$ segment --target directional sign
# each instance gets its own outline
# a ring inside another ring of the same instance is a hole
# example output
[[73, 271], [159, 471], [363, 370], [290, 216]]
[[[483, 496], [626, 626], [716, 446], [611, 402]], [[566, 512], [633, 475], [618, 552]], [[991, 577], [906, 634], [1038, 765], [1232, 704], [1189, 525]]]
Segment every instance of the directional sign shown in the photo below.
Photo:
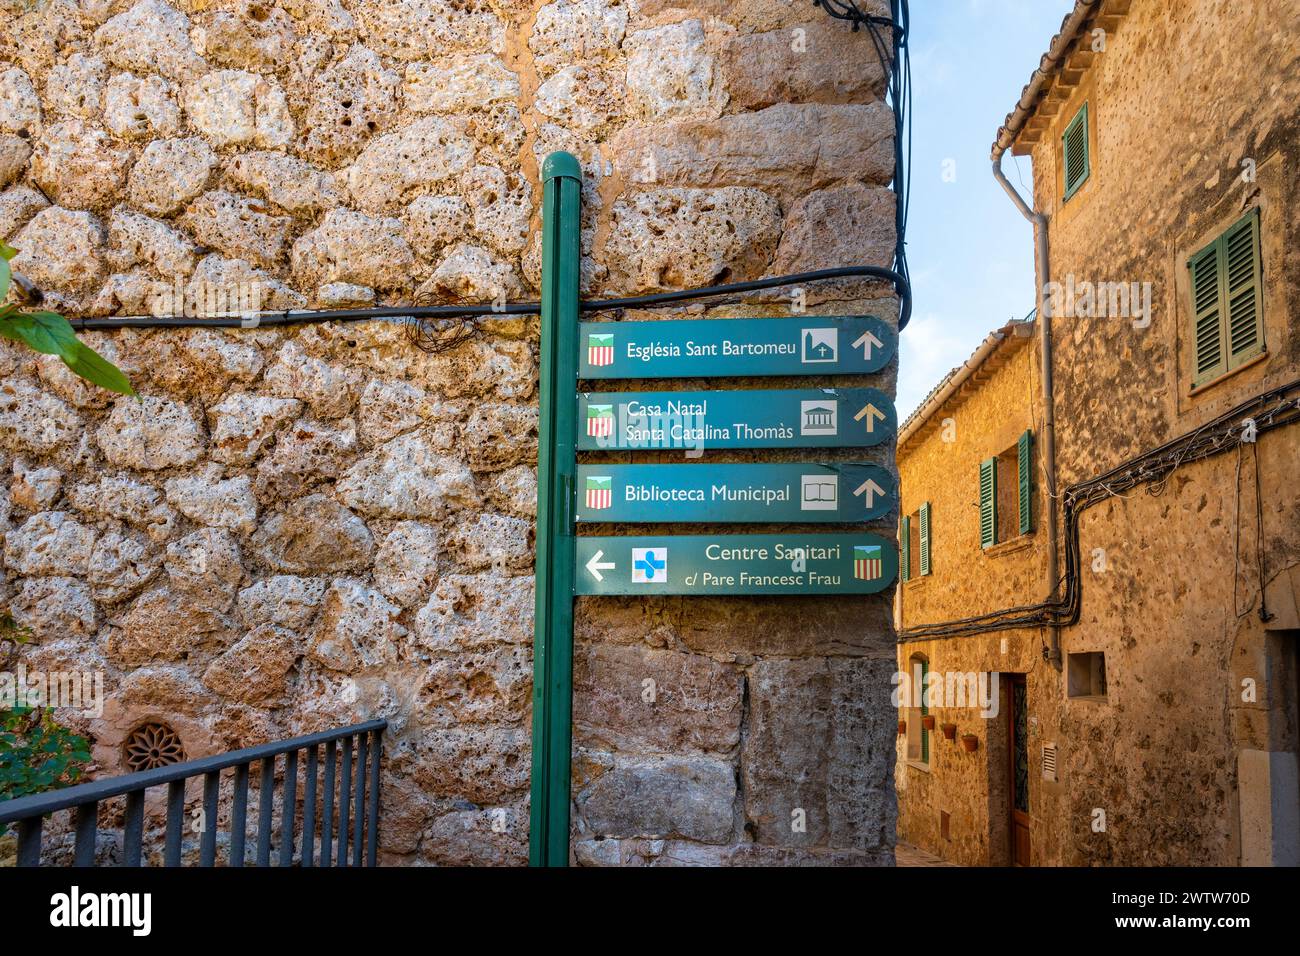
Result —
[[866, 388], [827, 389], [672, 392], [630, 392], [579, 394], [578, 443], [579, 450], [746, 448], [866, 447], [882, 443], [894, 433], [897, 417], [892, 403], [882, 391]]
[[862, 374], [879, 372], [896, 352], [896, 333], [883, 321], [873, 316], [802, 316], [791, 318], [759, 318], [580, 323], [579, 377], [589, 379], [667, 378], [743, 376]]
[[823, 523], [868, 521], [884, 516], [893, 506], [894, 479], [884, 468], [864, 463], [839, 463], [579, 465], [575, 491], [575, 517], [579, 523], [618, 522], [662, 523], [669, 522], [796, 522]]
[[780, 594], [868, 594], [880, 592], [893, 582], [898, 572], [897, 544], [875, 534], [836, 534], [589, 537], [576, 538], [576, 594], [585, 595], [665, 594], [669, 595]]

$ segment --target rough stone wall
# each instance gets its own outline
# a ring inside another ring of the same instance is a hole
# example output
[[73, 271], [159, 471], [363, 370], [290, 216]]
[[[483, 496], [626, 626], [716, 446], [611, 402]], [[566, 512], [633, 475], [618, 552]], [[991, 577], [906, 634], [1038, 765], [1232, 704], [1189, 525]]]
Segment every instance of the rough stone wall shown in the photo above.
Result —
[[[584, 161], [583, 287], [588, 294], [649, 291], [848, 263], [888, 264], [893, 248], [892, 121], [869, 40], [800, 0], [750, 2], [441, 0], [6, 0], [0, 43], [0, 235], [21, 251], [15, 263], [67, 315], [135, 314], [257, 289], [263, 308], [531, 298], [540, 270], [540, 159], [560, 148]], [[386, 861], [520, 863], [526, 856], [536, 418], [536, 323], [502, 318], [447, 353], [426, 355], [394, 324], [88, 334], [87, 339], [131, 375], [142, 401], [92, 391], [52, 360], [0, 347], [0, 465], [4, 466], [5, 604], [38, 637], [27, 666], [104, 670], [110, 697], [103, 719], [73, 722], [94, 737], [101, 772], [120, 771], [122, 737], [145, 717], [168, 718], [194, 756], [379, 715], [388, 717], [382, 852]], [[893, 798], [874, 722], [884, 718], [892, 632], [875, 605], [733, 602], [602, 603], [584, 612], [577, 713], [600, 732], [599, 747], [578, 740], [583, 861], [890, 859]], [[677, 696], [651, 716], [617, 700], [609, 682], [650, 667]], [[791, 804], [809, 807], [809, 832], [795, 840], [781, 830]], [[630, 787], [645, 804], [632, 813], [622, 796]], [[775, 603], [797, 615], [769, 622]]]
[[[927, 500], [931, 508], [931, 575], [914, 577], [900, 587], [898, 606], [902, 628], [949, 621], [1040, 599], [1044, 596], [1045, 543], [1040, 526], [1045, 497], [1040, 477], [1035, 486], [1034, 531], [983, 550], [980, 544], [979, 463], [1012, 448], [1027, 427], [1038, 431], [1042, 418], [1036, 339], [1004, 340], [994, 358], [1009, 352], [1006, 362], [933, 414], [932, 425], [898, 452], [904, 511], [911, 515]], [[899, 838], [964, 866], [1004, 865], [1009, 858], [1007, 719], [1004, 699], [993, 718], [983, 717], [978, 704], [931, 706], [937, 729], [930, 734], [928, 766], [907, 759], [907, 737], [899, 735], [896, 776], [899, 810]], [[921, 654], [934, 674], [965, 673], [1026, 674], [1031, 708], [1043, 689], [1039, 681], [1050, 668], [1042, 661], [1038, 632], [1006, 631], [988, 635], [909, 642], [898, 645], [898, 670], [910, 674], [912, 656]], [[975, 753], [964, 752], [959, 739], [969, 732], [980, 740]], [[957, 724], [956, 739], [948, 742], [938, 728], [945, 723]], [[940, 813], [949, 814], [949, 836], [941, 836]], [[1037, 806], [1037, 781], [1031, 780], [1031, 809]], [[903, 707], [898, 718], [914, 722], [916, 714]]]

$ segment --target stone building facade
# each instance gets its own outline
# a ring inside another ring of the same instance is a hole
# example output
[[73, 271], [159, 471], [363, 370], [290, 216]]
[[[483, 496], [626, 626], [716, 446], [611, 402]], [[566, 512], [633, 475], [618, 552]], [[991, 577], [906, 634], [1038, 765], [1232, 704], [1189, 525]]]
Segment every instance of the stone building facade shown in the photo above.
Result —
[[[1050, 291], [1058, 489], [1099, 476], [1300, 377], [1298, 229], [1300, 196], [1300, 9], [1285, 0], [1249, 4], [1107, 0], [1076, 5], [1077, 26], [1057, 39], [1038, 76], [1039, 95], [1011, 117], [998, 142], [1033, 161], [1033, 209], [1046, 216]], [[1300, 863], [1300, 790], [1297, 786], [1297, 587], [1300, 583], [1300, 500], [1291, 477], [1300, 454], [1300, 432], [1293, 423], [1179, 466], [1167, 478], [1110, 496], [1084, 513], [1079, 527], [1081, 611], [1078, 623], [1060, 630], [1061, 669], [1043, 663], [1051, 631], [1030, 629], [930, 641], [933, 670], [1021, 672], [1027, 684], [1028, 860], [1037, 865], [1267, 865]], [[933, 852], [967, 864], [1006, 859], [1007, 798], [990, 790], [991, 835], [963, 792], [971, 779], [934, 774], [927, 791], [902, 797], [902, 831]], [[997, 591], [1006, 608], [1043, 601], [1047, 588], [991, 578], [994, 562], [977, 557], [960, 568], [967, 589]], [[912, 618], [905, 587], [903, 628], [952, 619], [941, 616]], [[936, 577], [949, 543], [935, 536]], [[904, 508], [913, 499], [904, 456]], [[940, 813], [950, 813], [948, 835], [940, 834]]]
[[[553, 150], [572, 151], [584, 164], [583, 288], [588, 296], [655, 291], [847, 264], [890, 265], [894, 248], [893, 117], [870, 40], [801, 0], [474, 0], [4, 0], [0, 50], [0, 236], [21, 251], [13, 264], [67, 316], [346, 306], [535, 299], [540, 269], [540, 161]], [[139, 401], [92, 390], [56, 361], [0, 344], [0, 497], [4, 536], [3, 604], [37, 639], [23, 653], [28, 668], [102, 670], [109, 698], [102, 718], [60, 717], [93, 737], [98, 773], [120, 773], [124, 738], [146, 720], [167, 721], [190, 758], [373, 717], [387, 717], [381, 856], [387, 862], [521, 864], [527, 851], [537, 396], [537, 322], [503, 315], [433, 355], [420, 350], [399, 322], [96, 332], [84, 337], [131, 376]], [[878, 601], [589, 601], [579, 608], [575, 717], [575, 848], [582, 863], [891, 861], [894, 805], [887, 738], [893, 630]], [[892, 300], [864, 304], [865, 290], [838, 288], [824, 308], [894, 313]], [[664, 688], [654, 709], [640, 704], [645, 677]]]

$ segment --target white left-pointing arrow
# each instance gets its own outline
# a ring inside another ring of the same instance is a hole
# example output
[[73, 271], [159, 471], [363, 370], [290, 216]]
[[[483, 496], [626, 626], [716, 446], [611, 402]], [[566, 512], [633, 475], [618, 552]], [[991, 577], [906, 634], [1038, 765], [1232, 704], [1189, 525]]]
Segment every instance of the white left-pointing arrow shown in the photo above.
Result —
[[598, 582], [603, 580], [602, 570], [612, 570], [616, 568], [615, 562], [600, 562], [603, 555], [603, 550], [598, 550], [587, 563], [585, 567], [594, 577]]
[[869, 330], [863, 333], [858, 339], [853, 342], [852, 348], [863, 348], [863, 356], [865, 360], [870, 360], [872, 356], [872, 348], [883, 348], [883, 342], [872, 332]]
[[868, 479], [853, 492], [855, 496], [865, 495], [865, 504], [868, 509], [873, 508], [875, 496], [885, 494], [885, 490], [872, 479]]

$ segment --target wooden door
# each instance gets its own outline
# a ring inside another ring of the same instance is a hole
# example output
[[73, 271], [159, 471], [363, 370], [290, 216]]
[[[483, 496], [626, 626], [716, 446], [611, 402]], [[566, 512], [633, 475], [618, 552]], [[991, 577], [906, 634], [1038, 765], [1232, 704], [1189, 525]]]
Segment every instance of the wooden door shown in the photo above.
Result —
[[1030, 866], [1029, 751], [1026, 680], [1024, 675], [1010, 675], [1008, 699], [1008, 751], [1010, 782], [1010, 859], [1013, 866]]

